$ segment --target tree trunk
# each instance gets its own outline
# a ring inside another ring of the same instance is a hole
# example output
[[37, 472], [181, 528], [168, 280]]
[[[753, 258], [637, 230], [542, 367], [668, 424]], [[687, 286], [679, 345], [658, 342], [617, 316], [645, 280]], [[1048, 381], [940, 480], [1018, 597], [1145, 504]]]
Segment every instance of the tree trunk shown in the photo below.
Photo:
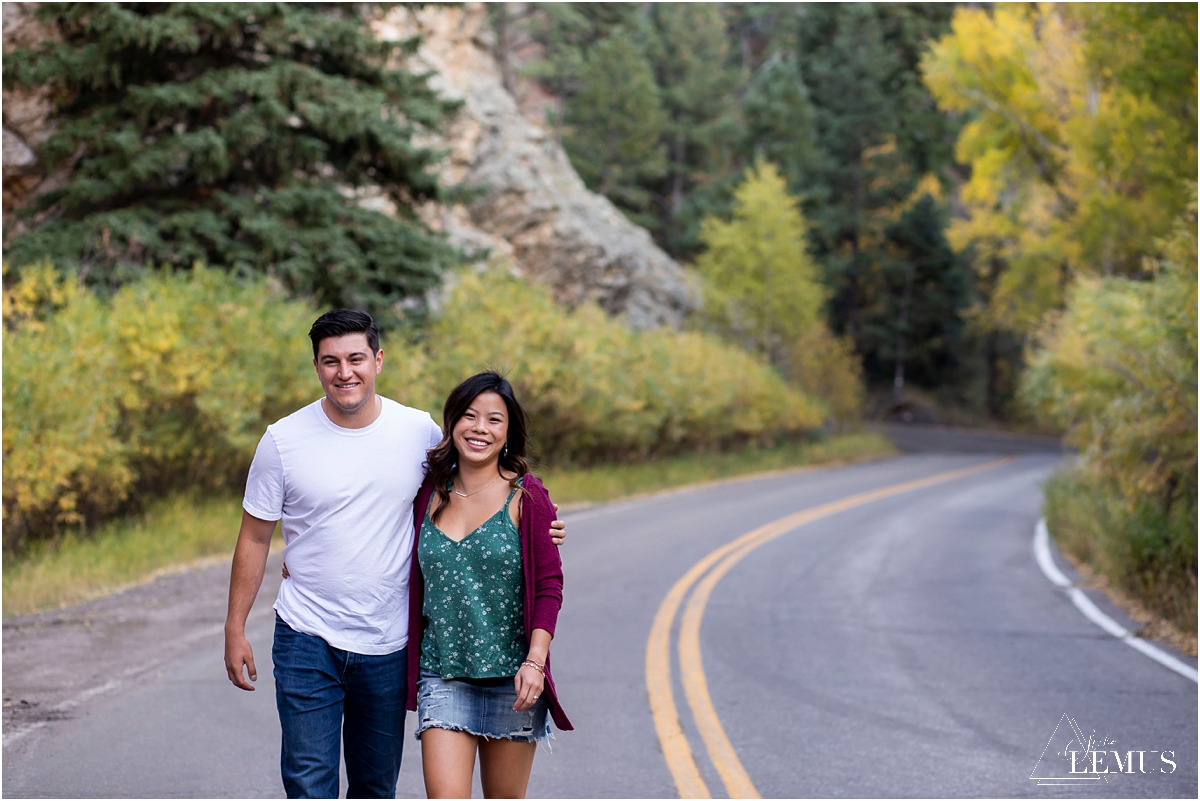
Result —
[[512, 69], [510, 54], [511, 46], [509, 24], [509, 3], [497, 3], [498, 22], [498, 49], [499, 63], [501, 68], [503, 85], [508, 92], [516, 98], [516, 87]]
[[897, 407], [901, 404], [904, 379], [905, 336], [915, 270], [915, 265], [910, 261], [907, 271], [896, 328], [896, 361], [893, 391], [893, 405]]
[[685, 135], [681, 129], [677, 133], [673, 151], [673, 179], [671, 197], [671, 216], [676, 215], [683, 201], [683, 166], [685, 146]]
[[853, 196], [853, 226], [851, 234], [851, 263], [848, 271], [850, 290], [846, 329], [852, 340], [857, 343], [859, 289], [859, 266], [860, 250], [859, 246], [860, 230], [860, 219], [862, 203], [862, 176], [859, 172], [855, 177]]

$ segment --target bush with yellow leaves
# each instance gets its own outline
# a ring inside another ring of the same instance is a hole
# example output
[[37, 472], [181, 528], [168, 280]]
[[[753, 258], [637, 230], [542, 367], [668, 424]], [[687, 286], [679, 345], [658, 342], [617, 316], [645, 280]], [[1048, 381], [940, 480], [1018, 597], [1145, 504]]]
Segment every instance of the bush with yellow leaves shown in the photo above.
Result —
[[198, 268], [186, 275], [154, 277], [129, 285], [105, 301], [62, 281], [50, 265], [22, 271], [22, 280], [4, 292], [3, 392], [4, 547], [72, 525], [96, 521], [128, 507], [131, 497], [162, 494], [177, 488], [223, 488], [240, 482], [265, 425], [316, 396], [306, 333], [314, 314], [307, 304], [283, 301], [260, 284], [242, 284], [219, 272]]
[[407, 403], [432, 410], [439, 423], [441, 403], [451, 388], [467, 376], [490, 367], [507, 374], [531, 418], [534, 451], [540, 459], [557, 462], [592, 463], [607, 459], [635, 459], [696, 448], [771, 441], [819, 427], [825, 409], [788, 385], [762, 361], [710, 334], [657, 330], [634, 332], [589, 304], [570, 312], [555, 303], [547, 289], [531, 286], [495, 269], [481, 274], [463, 273], [425, 334], [424, 346], [410, 355], [407, 369], [384, 368], [380, 391]]
[[[159, 275], [134, 283], [103, 300], [62, 281], [50, 265], [28, 270], [4, 293], [4, 542], [6, 550], [79, 524], [89, 524], [178, 489], [237, 490], [266, 425], [320, 396], [306, 333], [318, 311], [305, 303], [283, 299], [262, 283], [247, 283], [199, 266], [188, 274]], [[492, 366], [508, 374], [531, 417], [534, 455], [555, 464], [643, 458], [699, 448], [716, 448], [799, 437], [819, 426], [826, 409], [783, 381], [767, 364], [708, 333], [630, 330], [589, 304], [570, 312], [554, 302], [549, 292], [495, 270], [460, 275], [417, 343], [393, 334], [384, 341], [385, 361], [378, 392], [439, 416], [446, 393], [465, 377]]]

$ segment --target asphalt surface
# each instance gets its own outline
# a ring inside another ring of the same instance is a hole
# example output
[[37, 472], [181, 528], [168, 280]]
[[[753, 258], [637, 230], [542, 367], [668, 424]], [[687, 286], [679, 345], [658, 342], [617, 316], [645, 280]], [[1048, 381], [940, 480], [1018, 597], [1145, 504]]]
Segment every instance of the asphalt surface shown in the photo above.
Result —
[[[713, 704], [742, 763], [762, 796], [1197, 797], [1197, 685], [1137, 653], [1090, 623], [1038, 570], [1030, 549], [1043, 481], [1061, 458], [1055, 453], [1030, 453], [1006, 466], [865, 505], [809, 524], [757, 548], [732, 569], [711, 594], [701, 631], [703, 660]], [[236, 691], [223, 675], [220, 632], [227, 568], [218, 565], [79, 610], [4, 623], [5, 735], [2, 793], [9, 797], [279, 797], [278, 737], [269, 662], [273, 582], [266, 585], [247, 628], [260, 666], [256, 693]], [[678, 795], [656, 736], [645, 687], [645, 649], [653, 616], [673, 583], [708, 552], [759, 526], [822, 502], [991, 460], [989, 454], [924, 454], [719, 484], [566, 514], [570, 535], [564, 550], [566, 597], [553, 650], [556, 682], [577, 731], [562, 733], [535, 760], [530, 797], [672, 797]], [[1040, 786], [1030, 778], [1064, 714], [1122, 750], [1145, 750], [1147, 773], [1113, 775], [1081, 786]], [[692, 723], [675, 668], [680, 719], [704, 779], [715, 796], [726, 792]], [[75, 642], [80, 680], [64, 690], [64, 669], [38, 666], [39, 644]], [[418, 742], [406, 746], [398, 796], [423, 797]], [[1175, 772], [1155, 773], [1157, 752], [1174, 751]]]

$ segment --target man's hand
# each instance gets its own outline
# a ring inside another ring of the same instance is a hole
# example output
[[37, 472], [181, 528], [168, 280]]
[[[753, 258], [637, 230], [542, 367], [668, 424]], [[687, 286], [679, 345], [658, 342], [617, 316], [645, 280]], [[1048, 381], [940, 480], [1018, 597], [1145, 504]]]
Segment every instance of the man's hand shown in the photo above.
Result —
[[[551, 530], [550, 532], [553, 544], [557, 546], [562, 546], [566, 536], [565, 523], [557, 519], [551, 523]], [[557, 504], [553, 504], [556, 514], [559, 508]]]
[[[251, 645], [243, 633], [226, 632], [225, 646], [225, 664], [228, 676], [233, 684], [243, 690], [254, 691], [255, 687], [250, 682], [258, 680]], [[248, 670], [249, 682], [245, 678], [243, 672], [243, 666]]]

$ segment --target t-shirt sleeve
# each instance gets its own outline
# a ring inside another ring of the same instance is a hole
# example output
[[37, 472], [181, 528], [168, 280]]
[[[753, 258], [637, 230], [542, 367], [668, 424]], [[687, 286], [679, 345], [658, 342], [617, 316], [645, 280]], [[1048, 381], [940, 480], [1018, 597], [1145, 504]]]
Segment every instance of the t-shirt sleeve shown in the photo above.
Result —
[[283, 511], [284, 495], [284, 483], [283, 466], [277, 445], [269, 429], [262, 437], [258, 446], [249, 473], [243, 503], [244, 510], [255, 517], [263, 520], [274, 521], [281, 519]]
[[430, 437], [427, 449], [432, 449], [440, 443], [442, 438], [442, 431], [438, 425], [430, 417]]

